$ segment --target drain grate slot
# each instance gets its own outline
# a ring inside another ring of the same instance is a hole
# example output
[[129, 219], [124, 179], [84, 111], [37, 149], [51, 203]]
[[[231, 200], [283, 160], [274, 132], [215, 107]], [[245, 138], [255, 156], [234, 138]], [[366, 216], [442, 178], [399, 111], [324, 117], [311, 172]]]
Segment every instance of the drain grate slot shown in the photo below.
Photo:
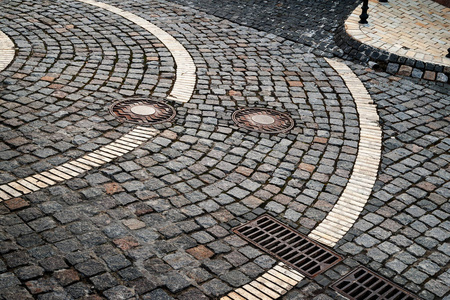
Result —
[[409, 293], [396, 285], [374, 273], [366, 268], [361, 266], [336, 282], [331, 287], [338, 292], [351, 300], [415, 300], [419, 298]]
[[330, 250], [313, 241], [268, 215], [264, 215], [248, 223], [239, 226], [233, 229], [234, 232], [246, 240], [291, 266], [303, 274], [311, 278], [325, 271], [342, 260], [342, 258]]

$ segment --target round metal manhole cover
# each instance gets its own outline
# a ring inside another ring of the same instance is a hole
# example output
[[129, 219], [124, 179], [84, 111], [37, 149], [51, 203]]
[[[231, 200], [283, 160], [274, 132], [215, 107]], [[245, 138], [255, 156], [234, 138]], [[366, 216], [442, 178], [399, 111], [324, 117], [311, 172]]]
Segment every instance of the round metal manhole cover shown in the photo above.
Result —
[[175, 109], [171, 106], [159, 100], [138, 98], [134, 98], [115, 102], [110, 108], [111, 114], [122, 121], [143, 125], [151, 125], [165, 122], [169, 122], [175, 117], [176, 113]]
[[233, 121], [240, 127], [250, 130], [265, 133], [282, 133], [287, 132], [294, 127], [294, 120], [290, 116], [285, 113], [280, 112], [272, 109], [262, 108], [244, 108], [234, 112], [232, 116]]

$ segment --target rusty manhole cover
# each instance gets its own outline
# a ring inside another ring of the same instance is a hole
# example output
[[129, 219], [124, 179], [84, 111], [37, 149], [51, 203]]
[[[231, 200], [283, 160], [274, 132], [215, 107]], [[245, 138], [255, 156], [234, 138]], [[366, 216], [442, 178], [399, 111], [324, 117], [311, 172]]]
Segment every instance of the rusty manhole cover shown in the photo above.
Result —
[[276, 110], [264, 108], [245, 108], [235, 111], [232, 116], [233, 121], [240, 127], [253, 131], [265, 133], [282, 133], [287, 132], [294, 127], [294, 120], [290, 116], [285, 113], [280, 112]]
[[234, 232], [244, 239], [274, 256], [309, 277], [312, 278], [325, 271], [342, 260], [339, 255], [308, 238], [270, 216], [264, 215], [256, 219], [233, 229]]
[[176, 113], [174, 108], [160, 100], [137, 98], [133, 98], [116, 102], [110, 107], [110, 113], [122, 121], [143, 125], [151, 125], [171, 121], [175, 117]]

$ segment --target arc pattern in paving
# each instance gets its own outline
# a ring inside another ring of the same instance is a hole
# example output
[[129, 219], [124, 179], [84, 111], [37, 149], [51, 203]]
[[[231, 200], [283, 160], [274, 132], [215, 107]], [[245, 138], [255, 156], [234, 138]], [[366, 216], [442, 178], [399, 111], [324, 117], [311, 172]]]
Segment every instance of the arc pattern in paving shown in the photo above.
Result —
[[402, 56], [440, 65], [450, 66], [450, 59], [445, 57], [450, 40], [450, 32], [448, 29], [450, 25], [450, 20], [448, 17], [450, 9], [431, 0], [426, 0], [418, 2], [414, 1], [400, 1], [394, 0], [387, 3], [380, 3], [375, 0], [369, 1], [369, 24], [364, 25], [359, 23], [361, 11], [361, 6], [357, 7], [346, 21], [345, 24], [347, 33], [355, 39], [362, 43]]
[[354, 97], [359, 115], [360, 127], [360, 138], [357, 156], [350, 179], [342, 195], [332, 210], [322, 222], [308, 236], [328, 246], [332, 247], [342, 238], [355, 223], [369, 198], [376, 180], [381, 157], [382, 131], [378, 124], [379, 118], [376, 109], [376, 107], [367, 91], [361, 82], [346, 64], [329, 59], [325, 60], [337, 71], [344, 80], [347, 86]]
[[[355, 100], [359, 115], [360, 131], [360, 138], [357, 157], [350, 180], [341, 196], [326, 218], [307, 236], [332, 248], [344, 236], [357, 220], [369, 197], [376, 180], [381, 157], [381, 129], [378, 124], [379, 117], [370, 96], [362, 83], [347, 65], [341, 62], [325, 58], [329, 65], [336, 70], [343, 79]], [[291, 289], [305, 277], [301, 274], [292, 270], [282, 262], [277, 265], [250, 283], [227, 294], [220, 300], [261, 299], [277, 299]]]
[[32, 176], [2, 185], [0, 185], [0, 202], [34, 192], [40, 189], [57, 184], [62, 181], [67, 180], [84, 173], [95, 167], [98, 167], [111, 161], [133, 150], [150, 139], [158, 135], [159, 131], [155, 129], [138, 126], [137, 127], [113, 142], [97, 150], [82, 157], [46, 171]]
[[196, 79], [196, 67], [190, 55], [181, 43], [180, 43], [168, 33], [151, 23], [140, 17], [134, 14], [104, 3], [91, 0], [78, 0], [78, 1], [98, 7], [119, 15], [135, 23], [151, 33], [159, 39], [164, 44], [174, 57], [177, 69], [176, 70], [176, 80], [170, 94], [167, 99], [182, 102], [188, 102], [194, 90]]
[[[139, 126], [137, 127], [113, 142], [97, 150], [82, 157], [46, 171], [26, 178], [0, 185], [0, 202], [31, 193], [82, 174], [86, 172], [94, 167], [98, 167], [133, 150], [159, 134], [159, 130]], [[184, 102], [188, 102], [192, 95], [195, 85], [196, 79], [196, 68], [191, 57], [184, 47], [173, 37], [158, 27], [143, 19], [133, 14], [103, 3], [89, 0], [79, 0], [79, 1], [96, 6], [117, 14], [129, 20], [142, 27], [157, 37], [166, 46], [173, 56], [177, 65], [177, 75], [173, 88], [167, 99]], [[0, 31], [0, 71], [4, 69], [12, 60], [15, 52], [14, 48], [14, 44], [4, 33]]]
[[15, 49], [14, 44], [10, 38], [4, 33], [0, 30], [0, 71], [3, 71], [11, 62], [14, 58], [15, 54]]

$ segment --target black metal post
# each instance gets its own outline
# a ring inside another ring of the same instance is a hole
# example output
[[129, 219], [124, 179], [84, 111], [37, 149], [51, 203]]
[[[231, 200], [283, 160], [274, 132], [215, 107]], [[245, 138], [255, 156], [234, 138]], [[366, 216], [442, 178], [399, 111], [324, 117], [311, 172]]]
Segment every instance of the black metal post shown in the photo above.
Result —
[[448, 48], [447, 52], [448, 50], [448, 54], [444, 57], [450, 58], [450, 48]]
[[368, 23], [367, 20], [369, 16], [367, 12], [368, 10], [368, 0], [363, 0], [362, 10], [362, 14], [360, 15], [360, 19], [359, 23], [362, 24], [366, 24]]
[[379, 2], [386, 3], [389, 1], [387, 0], [379, 0]]

